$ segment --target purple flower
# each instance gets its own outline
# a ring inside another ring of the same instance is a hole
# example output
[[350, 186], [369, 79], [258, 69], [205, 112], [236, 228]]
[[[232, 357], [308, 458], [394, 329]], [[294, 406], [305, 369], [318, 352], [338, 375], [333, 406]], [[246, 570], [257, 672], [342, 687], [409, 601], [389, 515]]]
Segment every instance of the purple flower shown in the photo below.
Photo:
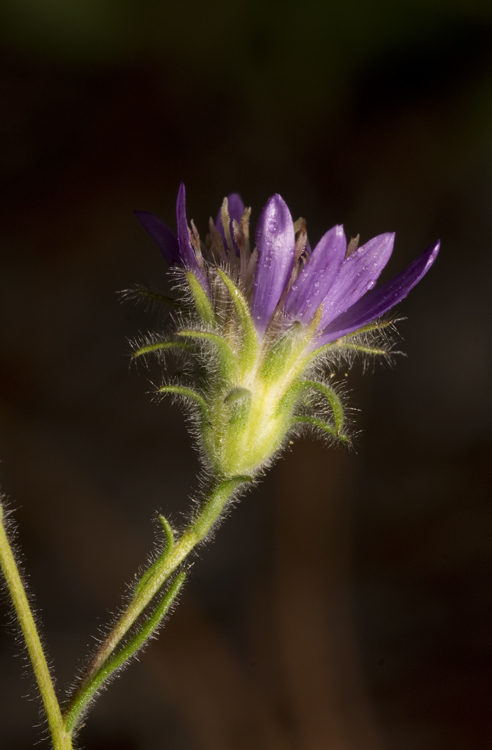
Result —
[[258, 338], [262, 339], [275, 321], [285, 327], [297, 321], [306, 326], [319, 314], [316, 336], [310, 347], [317, 349], [363, 328], [382, 316], [403, 299], [428, 271], [439, 253], [440, 242], [433, 244], [396, 277], [374, 289], [377, 280], [393, 253], [394, 233], [383, 233], [355, 250], [351, 241], [348, 249], [343, 227], [339, 224], [326, 233], [311, 252], [303, 222], [294, 223], [285, 201], [277, 194], [269, 199], [259, 218], [256, 230], [256, 249], [250, 250], [248, 225], [249, 215], [238, 193], [230, 194], [214, 222], [210, 222], [211, 234], [203, 244], [194, 229], [190, 232], [186, 215], [185, 188], [181, 183], [177, 201], [177, 236], [158, 218], [147, 212], [136, 212], [137, 217], [159, 248], [170, 266], [180, 266], [193, 273], [210, 299], [212, 270], [219, 264], [224, 265], [247, 299]]
[[[288, 438], [308, 428], [331, 438], [348, 442], [342, 400], [323, 370], [356, 353], [376, 356], [389, 353], [386, 346], [373, 346], [370, 333], [389, 324], [379, 319], [403, 299], [426, 273], [438, 255], [439, 243], [435, 243], [393, 279], [377, 287], [378, 278], [392, 255], [395, 234], [383, 233], [357, 248], [358, 238], [347, 243], [342, 225], [331, 228], [311, 251], [303, 218], [294, 223], [285, 201], [278, 194], [269, 198], [257, 222], [254, 247], [250, 246], [249, 212], [236, 192], [225, 199], [215, 221], [211, 217], [207, 236], [202, 242], [192, 221], [189, 226], [185, 206], [185, 189], [181, 184], [177, 202], [177, 236], [154, 215], [139, 211], [136, 215], [161, 250], [169, 265], [185, 270], [187, 312], [175, 319], [174, 337], [148, 340], [133, 356], [175, 349], [200, 362], [195, 389], [186, 381], [163, 385], [158, 391], [181, 396], [195, 407], [202, 447], [212, 473], [221, 477], [254, 476], [279, 452]], [[311, 368], [311, 364], [322, 357], [324, 367]]]

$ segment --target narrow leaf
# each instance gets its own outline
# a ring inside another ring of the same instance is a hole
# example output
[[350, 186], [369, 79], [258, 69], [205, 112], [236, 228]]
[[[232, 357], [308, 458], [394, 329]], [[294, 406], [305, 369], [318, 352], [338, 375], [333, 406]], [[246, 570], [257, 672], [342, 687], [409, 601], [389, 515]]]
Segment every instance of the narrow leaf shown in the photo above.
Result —
[[335, 427], [315, 417], [303, 416], [298, 416], [293, 418], [292, 425], [299, 424], [308, 424], [317, 428], [333, 437], [337, 438], [343, 442], [349, 442], [349, 438], [345, 435], [338, 433]]
[[252, 394], [250, 390], [246, 388], [238, 386], [231, 389], [231, 390], [224, 400], [225, 403], [233, 404], [239, 400], [251, 400]]
[[223, 377], [228, 380], [234, 380], [236, 368], [236, 360], [233, 351], [225, 339], [218, 334], [194, 330], [183, 330], [178, 332], [178, 335], [192, 338], [196, 338], [208, 340], [215, 344], [222, 374]]
[[134, 359], [143, 355], [169, 349], [193, 350], [188, 344], [182, 342], [172, 342], [158, 342], [151, 344], [146, 345], [138, 349], [133, 353], [132, 358]]
[[216, 320], [214, 311], [211, 303], [209, 297], [196, 277], [191, 271], [185, 271], [186, 275], [196, 308], [204, 324], [210, 327], [215, 327]]
[[95, 694], [115, 671], [133, 656], [145, 643], [152, 635], [159, 626], [175, 600], [184, 582], [186, 575], [184, 571], [176, 576], [164, 596], [151, 614], [144, 622], [135, 634], [126, 645], [108, 658], [86, 686], [64, 716], [66, 731], [72, 732], [80, 717]]
[[180, 386], [168, 385], [170, 386], [163, 386], [158, 389], [158, 392], [163, 393], [175, 393], [191, 400], [198, 404], [204, 418], [209, 422], [209, 412], [207, 404], [203, 397], [193, 390], [193, 389]]
[[321, 382], [309, 380], [305, 380], [300, 383], [305, 389], [314, 390], [319, 392], [328, 400], [333, 411], [335, 426], [338, 435], [342, 429], [344, 417], [343, 407], [340, 399], [334, 390], [329, 386]]
[[222, 269], [218, 268], [217, 270], [229, 292], [233, 302], [241, 325], [242, 333], [242, 339], [241, 352], [239, 360], [240, 369], [243, 371], [253, 364], [256, 358], [258, 347], [257, 335], [248, 303], [242, 293]]
[[174, 533], [170, 524], [163, 515], [159, 515], [158, 517], [163, 527], [165, 538], [163, 551], [162, 552], [154, 563], [146, 570], [135, 588], [133, 599], [137, 598], [157, 569], [159, 569], [172, 551], [174, 546]]

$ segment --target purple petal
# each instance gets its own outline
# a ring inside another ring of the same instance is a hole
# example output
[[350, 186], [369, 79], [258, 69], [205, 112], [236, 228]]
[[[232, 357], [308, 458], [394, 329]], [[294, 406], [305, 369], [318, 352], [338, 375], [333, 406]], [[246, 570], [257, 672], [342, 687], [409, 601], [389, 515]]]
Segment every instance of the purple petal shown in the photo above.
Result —
[[179, 188], [176, 206], [178, 238], [180, 253], [184, 266], [190, 270], [194, 270], [195, 265], [198, 263], [194, 250], [191, 244], [186, 211], [186, 193], [184, 183], [181, 183]]
[[334, 320], [325, 328], [320, 337], [316, 341], [317, 348], [348, 334], [370, 323], [377, 318], [383, 315], [408, 295], [411, 290], [423, 277], [433, 264], [439, 252], [440, 241], [432, 245], [402, 272], [372, 292], [368, 293], [348, 310]]
[[204, 270], [199, 263], [194, 250], [191, 244], [186, 211], [186, 193], [184, 183], [181, 183], [179, 188], [176, 207], [179, 250], [183, 266], [194, 274], [206, 292], [210, 295], [208, 284]]
[[182, 265], [182, 261], [180, 255], [178, 241], [175, 235], [163, 221], [150, 212], [138, 210], [133, 213], [159, 248], [169, 266], [178, 265]]
[[347, 246], [343, 225], [337, 225], [328, 231], [320, 240], [289, 291], [286, 298], [284, 310], [287, 315], [306, 324], [310, 321], [334, 283], [343, 261]]
[[391, 256], [394, 242], [394, 233], [385, 233], [370, 240], [343, 261], [337, 278], [323, 301], [323, 311], [319, 328], [322, 329], [361, 298], [366, 292], [374, 287], [379, 276]]
[[[239, 224], [244, 213], [245, 207], [241, 197], [238, 193], [232, 193], [227, 196], [228, 202], [228, 209], [230, 220], [230, 224], [229, 228], [236, 255], [239, 256], [239, 248], [238, 248], [234, 238], [233, 223], [234, 220]], [[220, 209], [217, 215], [215, 224], [222, 237], [224, 245], [227, 251], [227, 243], [222, 222], [221, 209]]]
[[256, 231], [256, 238], [258, 253], [258, 259], [256, 264], [252, 308], [252, 315], [257, 330], [261, 337], [264, 333], [280, 298], [290, 278], [294, 262], [295, 246], [295, 238], [294, 227], [289, 209], [280, 195], [276, 194], [269, 199], [260, 216]]

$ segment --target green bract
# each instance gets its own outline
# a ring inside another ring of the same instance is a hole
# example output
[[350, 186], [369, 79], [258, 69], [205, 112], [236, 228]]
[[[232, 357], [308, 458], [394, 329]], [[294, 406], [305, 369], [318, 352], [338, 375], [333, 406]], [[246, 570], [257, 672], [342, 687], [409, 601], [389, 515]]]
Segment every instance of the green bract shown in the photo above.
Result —
[[[159, 389], [161, 393], [172, 393], [187, 399], [194, 407], [201, 445], [208, 467], [215, 476], [225, 479], [241, 475], [254, 476], [279, 450], [290, 432], [308, 424], [333, 438], [348, 441], [344, 428], [342, 403], [332, 387], [320, 380], [306, 379], [305, 374], [321, 351], [311, 351], [310, 345], [316, 333], [321, 307], [308, 327], [295, 323], [287, 329], [272, 327], [260, 341], [256, 331], [247, 300], [238, 286], [222, 269], [214, 268], [215, 279], [212, 296], [214, 304], [201, 294], [201, 288], [189, 271], [184, 275], [190, 286], [192, 305], [196, 327], [177, 326], [175, 341], [162, 342], [161, 349], [179, 347], [184, 338], [196, 344], [187, 350], [201, 361], [202, 377], [197, 389], [175, 384], [164, 385]], [[159, 343], [137, 350], [135, 357], [159, 350]], [[316, 395], [324, 399], [324, 408], [317, 402], [316, 417], [313, 413], [312, 398]], [[326, 421], [319, 416], [319, 411], [329, 413]]]

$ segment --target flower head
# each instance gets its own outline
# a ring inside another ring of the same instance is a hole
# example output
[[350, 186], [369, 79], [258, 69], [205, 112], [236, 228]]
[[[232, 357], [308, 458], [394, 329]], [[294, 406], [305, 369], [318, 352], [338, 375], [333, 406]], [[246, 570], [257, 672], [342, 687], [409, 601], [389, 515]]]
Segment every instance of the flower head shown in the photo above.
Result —
[[[236, 192], [225, 199], [215, 221], [210, 218], [208, 235], [203, 243], [194, 225], [187, 222], [184, 184], [180, 186], [177, 202], [177, 236], [158, 218], [147, 212], [136, 212], [137, 217], [158, 246], [169, 265], [183, 272], [192, 295], [194, 312], [177, 326], [175, 344], [182, 346], [183, 336], [201, 343], [199, 350], [205, 362], [214, 362], [197, 391], [178, 385], [164, 385], [161, 391], [179, 393], [193, 400], [200, 414], [202, 445], [209, 464], [221, 477], [255, 472], [276, 453], [289, 433], [305, 424], [346, 440], [340, 398], [324, 379], [308, 377], [321, 357], [359, 352], [382, 354], [386, 351], [370, 346], [364, 336], [389, 324], [380, 318], [404, 298], [429, 270], [440, 249], [437, 241], [389, 282], [375, 286], [393, 251], [394, 233], [383, 233], [357, 248], [357, 239], [347, 243], [342, 225], [337, 225], [325, 233], [313, 250], [309, 246], [304, 219], [293, 222], [289, 209], [280, 195], [270, 197], [257, 222], [254, 247], [250, 240], [249, 223], [250, 213]], [[172, 341], [153, 345], [153, 349], [172, 348]], [[331, 419], [323, 420], [322, 399]]]

